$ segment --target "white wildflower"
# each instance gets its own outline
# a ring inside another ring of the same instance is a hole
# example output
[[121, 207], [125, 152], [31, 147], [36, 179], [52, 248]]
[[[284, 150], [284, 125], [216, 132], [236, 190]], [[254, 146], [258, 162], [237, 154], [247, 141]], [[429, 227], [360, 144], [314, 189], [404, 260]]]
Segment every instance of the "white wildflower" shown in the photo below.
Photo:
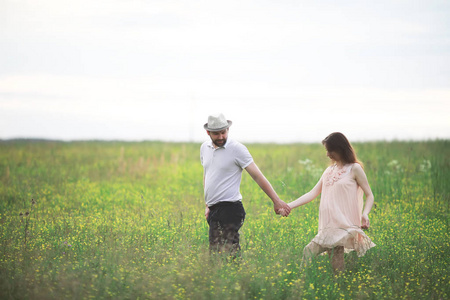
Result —
[[423, 160], [419, 167], [419, 170], [422, 172], [428, 172], [431, 168], [432, 166], [430, 161], [428, 160]]

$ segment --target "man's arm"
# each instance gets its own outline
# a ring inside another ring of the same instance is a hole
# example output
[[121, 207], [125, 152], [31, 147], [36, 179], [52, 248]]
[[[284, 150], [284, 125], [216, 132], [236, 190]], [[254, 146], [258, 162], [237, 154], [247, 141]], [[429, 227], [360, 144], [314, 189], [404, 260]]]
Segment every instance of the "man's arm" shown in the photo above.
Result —
[[245, 168], [252, 178], [269, 197], [273, 201], [275, 213], [280, 214], [280, 209], [284, 209], [286, 213], [285, 217], [290, 213], [291, 209], [285, 202], [280, 199], [268, 180], [266, 178], [254, 162], [253, 161], [250, 165]]
[[[205, 218], [208, 219], [209, 214], [210, 210], [208, 206], [205, 204], [206, 208], [205, 206]], [[203, 187], [205, 187], [205, 174], [203, 174]]]

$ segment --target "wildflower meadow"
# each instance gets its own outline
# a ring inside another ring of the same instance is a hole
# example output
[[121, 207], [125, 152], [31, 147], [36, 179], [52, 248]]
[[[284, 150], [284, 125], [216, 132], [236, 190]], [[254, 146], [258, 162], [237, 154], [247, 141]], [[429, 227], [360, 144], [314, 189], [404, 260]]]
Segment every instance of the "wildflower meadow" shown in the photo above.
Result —
[[[241, 191], [247, 215], [241, 231], [242, 254], [234, 259], [221, 255], [210, 255], [208, 247], [208, 226], [205, 220], [202, 180], [203, 170], [199, 160], [200, 144], [192, 143], [79, 141], [75, 142], [13, 140], [0, 142], [0, 299], [450, 299], [449, 232], [450, 140], [414, 142], [377, 142], [353, 143], [362, 162], [375, 197], [375, 204], [370, 215], [371, 226], [366, 232], [376, 245], [360, 258], [352, 253], [345, 254], [345, 272], [333, 275], [328, 256], [319, 256], [306, 268], [301, 268], [302, 249], [317, 234], [319, 198], [308, 204], [293, 210], [289, 217], [284, 218], [275, 214], [270, 200], [244, 170]], [[318, 144], [247, 144], [255, 161], [283, 200], [289, 202], [312, 189], [329, 163], [322, 145]]]

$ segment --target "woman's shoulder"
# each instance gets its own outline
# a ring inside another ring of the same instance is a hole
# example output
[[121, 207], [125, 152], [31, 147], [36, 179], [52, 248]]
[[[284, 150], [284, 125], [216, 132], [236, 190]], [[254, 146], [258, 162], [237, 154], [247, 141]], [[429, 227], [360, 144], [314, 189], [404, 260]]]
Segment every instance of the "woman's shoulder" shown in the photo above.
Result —
[[361, 164], [357, 162], [353, 163], [350, 164], [352, 168], [362, 168]]
[[333, 169], [334, 165], [329, 165], [324, 171], [323, 173], [326, 173]]
[[354, 174], [361, 173], [361, 172], [364, 173], [364, 169], [363, 169], [362, 165], [356, 162], [356, 163], [351, 164], [351, 169]]
[[322, 173], [322, 177], [329, 175], [332, 171], [333, 169], [333, 165], [331, 165], [327, 167]]

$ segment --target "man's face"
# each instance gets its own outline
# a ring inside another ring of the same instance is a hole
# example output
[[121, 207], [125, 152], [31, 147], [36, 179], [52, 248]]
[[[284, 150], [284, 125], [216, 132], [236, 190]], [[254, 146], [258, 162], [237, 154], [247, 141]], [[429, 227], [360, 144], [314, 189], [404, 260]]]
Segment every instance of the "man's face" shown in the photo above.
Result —
[[227, 140], [228, 134], [228, 127], [227, 129], [217, 132], [207, 131], [207, 132], [211, 139], [214, 145], [215, 145], [218, 147], [223, 147], [225, 144]]

